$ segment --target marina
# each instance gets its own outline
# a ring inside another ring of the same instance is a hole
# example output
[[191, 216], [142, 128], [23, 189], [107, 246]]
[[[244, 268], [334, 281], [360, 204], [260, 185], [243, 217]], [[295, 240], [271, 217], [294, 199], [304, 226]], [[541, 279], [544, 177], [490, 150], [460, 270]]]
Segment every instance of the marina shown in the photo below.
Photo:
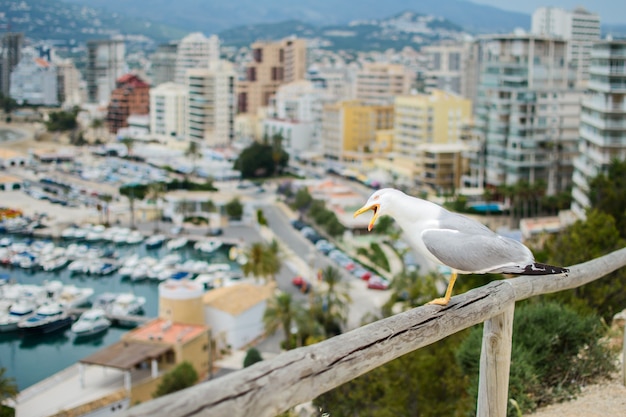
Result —
[[[0, 233], [0, 275], [3, 279], [0, 288], [9, 288], [14, 283], [42, 288], [53, 286], [76, 294], [82, 288], [83, 302], [69, 302], [63, 306], [63, 313], [71, 318], [63, 321], [49, 332], [20, 331], [20, 329], [0, 332], [0, 366], [6, 368], [8, 375], [15, 377], [20, 391], [72, 365], [78, 360], [120, 340], [121, 336], [131, 328], [158, 316], [158, 283], [166, 279], [191, 279], [203, 272], [201, 281], [206, 289], [215, 285], [217, 277], [224, 283], [227, 279], [238, 278], [239, 264], [228, 257], [234, 242], [220, 244], [211, 242], [212, 252], [193, 249], [196, 242], [180, 239], [166, 240], [154, 245], [155, 240], [139, 239], [133, 243], [101, 239], [108, 232], [99, 227], [94, 231], [101, 236], [97, 239], [82, 230], [70, 237], [67, 230], [65, 238], [40, 238], [12, 233]], [[92, 334], [83, 334], [79, 337], [71, 328], [81, 314], [87, 312], [92, 303], [103, 309], [105, 318], [112, 324]], [[140, 300], [140, 310], [127, 310], [110, 304], [115, 297], [127, 298], [128, 302]], [[131, 276], [122, 274], [124, 268], [131, 269]], [[144, 268], [144, 275], [136, 268]], [[114, 238], [118, 233], [109, 234]]]

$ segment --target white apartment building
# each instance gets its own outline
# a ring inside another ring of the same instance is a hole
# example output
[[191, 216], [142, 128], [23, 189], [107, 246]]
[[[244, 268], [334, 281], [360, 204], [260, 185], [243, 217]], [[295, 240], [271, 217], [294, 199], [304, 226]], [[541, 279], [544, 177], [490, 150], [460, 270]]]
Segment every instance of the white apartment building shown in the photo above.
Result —
[[58, 82], [59, 100], [63, 106], [67, 106], [69, 107], [82, 104], [82, 100], [80, 86], [81, 78], [80, 73], [75, 66], [73, 60], [69, 59], [55, 60], [55, 64], [57, 68]]
[[306, 80], [299, 80], [279, 87], [276, 94], [270, 101], [270, 107], [267, 118], [263, 122], [263, 135], [270, 137], [277, 133], [282, 133], [285, 140], [283, 145], [289, 153], [294, 153], [307, 150], [319, 150], [321, 143], [321, 129], [324, 104], [334, 102], [331, 94], [324, 89], [318, 88], [313, 82]]
[[87, 62], [87, 67], [85, 71], [87, 86], [87, 98], [89, 103], [103, 104], [105, 105], [109, 103], [112, 91], [116, 88], [116, 83], [117, 79], [126, 73], [125, 52], [125, 46], [124, 41], [115, 39], [108, 40], [91, 40], [87, 42], [88, 53]]
[[357, 71], [355, 83], [355, 98], [367, 104], [376, 105], [384, 105], [391, 104], [396, 96], [409, 94], [416, 75], [403, 65], [398, 64], [376, 63], [365, 63], [361, 69]]
[[22, 57], [11, 73], [10, 80], [10, 96], [20, 104], [30, 104], [35, 105], [54, 106], [58, 105], [57, 76], [56, 67], [52, 63], [45, 59], [39, 57], [37, 51], [31, 47], [25, 47], [22, 52]]
[[573, 200], [572, 209], [580, 218], [584, 218], [586, 209], [590, 204], [588, 196], [589, 190], [589, 181], [597, 175], [606, 171], [613, 159], [626, 160], [626, 41], [621, 41], [602, 41], [595, 44], [591, 52], [590, 79], [588, 83], [588, 89], [590, 93], [582, 102], [580, 129], [579, 153], [574, 162], [573, 187], [572, 192]]
[[182, 39], [178, 45], [176, 53], [175, 76], [174, 81], [179, 84], [184, 84], [187, 69], [205, 69], [209, 67], [210, 63], [216, 63], [220, 58], [220, 40], [215, 34], [207, 38], [201, 32], [195, 32]]
[[222, 146], [231, 144], [234, 137], [234, 123], [236, 107], [235, 98], [235, 81], [236, 75], [232, 63], [222, 60], [211, 63], [207, 69], [187, 69], [185, 84], [188, 93], [187, 100], [187, 110], [186, 137], [190, 140], [198, 141], [210, 146]]
[[585, 83], [589, 76], [589, 68], [590, 54], [593, 43], [600, 40], [601, 31], [600, 16], [581, 7], [576, 8], [570, 11], [554, 7], [540, 7], [532, 14], [531, 33], [538, 35], [548, 35], [560, 37], [568, 41], [566, 59], [576, 70], [576, 77], [577, 83]]
[[567, 43], [561, 39], [535, 35], [514, 34], [486, 36], [480, 39], [481, 69], [475, 108], [476, 134], [483, 139], [483, 150], [471, 161], [471, 176], [476, 182], [467, 186], [486, 186], [513, 185], [522, 180], [532, 183], [540, 180], [546, 182], [548, 194], [564, 191], [571, 185], [573, 159], [577, 154], [579, 111], [583, 92], [574, 88], [574, 71], [565, 62]]
[[463, 42], [446, 41], [438, 44], [425, 46], [421, 48], [421, 52], [425, 55], [427, 68], [424, 74], [426, 79], [426, 91], [428, 92], [434, 89], [446, 91], [458, 94], [462, 94], [463, 86], [463, 70], [464, 56], [467, 52], [468, 44]]
[[150, 89], [150, 130], [152, 134], [173, 137], [181, 137], [186, 133], [187, 112], [186, 114], [188, 95], [185, 86], [169, 82], [157, 86]]

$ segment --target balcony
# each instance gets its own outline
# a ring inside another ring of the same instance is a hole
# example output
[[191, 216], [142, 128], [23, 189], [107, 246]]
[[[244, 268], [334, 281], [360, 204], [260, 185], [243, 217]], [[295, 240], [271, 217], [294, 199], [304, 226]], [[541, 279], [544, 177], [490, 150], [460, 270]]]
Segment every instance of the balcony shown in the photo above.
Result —
[[617, 113], [626, 113], [626, 102], [618, 103], [606, 102], [598, 100], [582, 100], [582, 107], [591, 109], [606, 113], [614, 112]]
[[622, 120], [610, 120], [602, 119], [588, 115], [589, 114], [581, 114], [581, 121], [589, 125], [597, 127], [598, 129], [607, 130], [626, 130], [626, 121]]
[[583, 139], [587, 140], [600, 147], [626, 147], [626, 133], [616, 136], [601, 135], [586, 129], [581, 129], [580, 134]]

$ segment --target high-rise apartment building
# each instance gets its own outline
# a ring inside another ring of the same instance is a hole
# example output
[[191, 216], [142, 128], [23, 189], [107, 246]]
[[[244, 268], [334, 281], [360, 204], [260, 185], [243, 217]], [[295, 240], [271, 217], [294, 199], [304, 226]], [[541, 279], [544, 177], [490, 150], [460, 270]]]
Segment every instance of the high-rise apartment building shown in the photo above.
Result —
[[574, 169], [572, 194], [573, 200], [572, 209], [579, 217], [584, 218], [585, 210], [590, 204], [588, 196], [590, 180], [600, 173], [604, 173], [614, 159], [626, 160], [626, 41], [620, 41], [601, 41], [595, 44], [591, 52], [590, 78], [588, 84], [589, 95], [582, 101], [580, 128], [579, 154], [574, 161]]
[[361, 160], [366, 156], [374, 157], [372, 150], [376, 148], [376, 135], [378, 131], [393, 129], [393, 105], [368, 105], [358, 100], [352, 100], [324, 105], [322, 124], [322, 152], [330, 168], [342, 169], [350, 166], [359, 165]]
[[235, 98], [235, 82], [236, 74], [231, 63], [221, 60], [210, 64], [209, 68], [203, 69], [190, 69], [186, 71], [187, 107], [187, 121], [186, 126], [188, 139], [200, 142], [210, 146], [223, 146], [231, 144], [234, 138]]
[[79, 72], [71, 59], [68, 58], [55, 61], [57, 69], [57, 78], [59, 102], [63, 105], [72, 106], [79, 105], [82, 103], [80, 87], [80, 83], [81, 77]]
[[237, 87], [237, 94], [238, 112], [252, 115], [256, 115], [259, 108], [268, 106], [270, 99], [276, 92], [280, 85], [305, 79], [306, 65], [306, 43], [305, 39], [288, 38], [277, 42], [256, 42], [252, 44], [252, 61], [246, 66], [245, 80], [238, 82]]
[[464, 167], [462, 154], [466, 147], [462, 140], [464, 129], [469, 123], [471, 118], [471, 102], [457, 95], [440, 90], [435, 90], [428, 94], [423, 94], [397, 97], [395, 101], [394, 126], [394, 134], [392, 150], [394, 163], [399, 169], [395, 175], [409, 175], [410, 178], [400, 179], [402, 183], [410, 184], [428, 192], [440, 192], [458, 188]]
[[176, 84], [168, 81], [150, 89], [150, 132], [153, 134], [177, 138], [182, 136], [186, 133], [187, 103], [187, 89], [182, 85]]
[[3, 34], [0, 40], [0, 92], [7, 97], [10, 93], [11, 73], [20, 60], [24, 36], [23, 33], [13, 33], [9, 32]]
[[573, 88], [575, 74], [566, 62], [567, 42], [559, 38], [522, 34], [485, 36], [477, 41], [481, 43], [481, 70], [475, 107], [475, 122], [477, 133], [484, 139], [484, 148], [471, 163], [472, 173], [475, 183], [466, 185], [483, 186], [513, 185], [523, 180], [532, 183], [540, 180], [545, 182], [549, 194], [567, 190], [571, 183], [573, 160], [577, 152], [579, 114], [582, 91]]
[[55, 65], [48, 60], [39, 56], [38, 52], [33, 47], [26, 47], [22, 53], [22, 57], [11, 73], [10, 96], [20, 104], [26, 104], [50, 106], [58, 106], [57, 71]]
[[137, 76], [132, 74], [125, 74], [117, 80], [116, 87], [111, 94], [110, 102], [107, 109], [107, 123], [110, 133], [117, 133], [119, 129], [124, 128], [129, 126], [128, 119], [131, 115], [135, 116], [140, 115], [147, 116], [149, 113], [149, 92], [150, 86]]
[[464, 56], [467, 52], [468, 44], [463, 42], [447, 41], [422, 47], [420, 51], [426, 56], [426, 69], [425, 73], [426, 91], [430, 91], [434, 89], [446, 91], [456, 94], [462, 94], [463, 85], [463, 70]]
[[177, 60], [178, 42], [169, 42], [171, 43], [162, 44], [158, 46], [156, 51], [150, 56], [151, 68], [151, 85], [157, 86], [164, 83], [170, 82], [174, 82], [176, 78], [176, 66]]
[[87, 62], [87, 66], [85, 71], [87, 87], [87, 98], [89, 103], [105, 104], [110, 101], [111, 93], [116, 87], [116, 80], [125, 73], [125, 46], [124, 41], [115, 39], [109, 40], [91, 40], [87, 42], [88, 53]]
[[377, 63], [365, 63], [361, 69], [356, 73], [355, 98], [367, 104], [376, 105], [387, 105], [393, 103], [395, 96], [409, 94], [415, 77], [416, 76], [403, 65], [399, 64]]
[[205, 69], [209, 67], [210, 63], [216, 63], [220, 58], [220, 40], [216, 35], [212, 35], [208, 38], [198, 31], [187, 36], [180, 41], [177, 47], [175, 65], [175, 76], [174, 81], [179, 84], [185, 84], [186, 72], [189, 69]]
[[580, 6], [571, 11], [553, 7], [540, 7], [532, 14], [531, 33], [538, 35], [558, 36], [568, 41], [566, 59], [570, 65], [576, 68], [576, 82], [583, 85], [589, 77], [589, 68], [590, 54], [593, 43], [600, 39], [601, 32], [600, 15], [589, 12]]

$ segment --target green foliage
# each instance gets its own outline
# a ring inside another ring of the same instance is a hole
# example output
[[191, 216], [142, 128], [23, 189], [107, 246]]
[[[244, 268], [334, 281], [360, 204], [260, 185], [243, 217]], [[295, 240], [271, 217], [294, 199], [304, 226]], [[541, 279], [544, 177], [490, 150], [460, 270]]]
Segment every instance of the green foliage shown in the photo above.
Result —
[[0, 107], [7, 115], [11, 113], [14, 109], [18, 107], [17, 103], [14, 99], [9, 96], [4, 96], [1, 92], [0, 95]]
[[309, 208], [313, 201], [313, 199], [306, 187], [301, 187], [296, 192], [294, 200], [293, 207], [298, 210], [305, 210]]
[[282, 170], [288, 165], [288, 155], [280, 146], [278, 149], [270, 144], [266, 144], [257, 142], [254, 142], [242, 151], [234, 164], [234, 169], [239, 170], [243, 178], [258, 178], [269, 177]]
[[150, 187], [146, 184], [133, 183], [131, 184], [122, 185], [119, 189], [120, 194], [130, 199], [134, 199], [143, 200], [146, 196]]
[[203, 225], [208, 224], [208, 220], [204, 217], [200, 216], [188, 216], [184, 218], [183, 222], [190, 223], [191, 223], [195, 225]]
[[256, 210], [257, 220], [258, 224], [260, 225], [267, 226], [268, 224], [267, 220], [262, 209], [261, 210], [260, 208]]
[[2, 404], [0, 404], [0, 417], [14, 417], [15, 415], [15, 409], [11, 407], [6, 406]]
[[372, 230], [373, 232], [378, 234], [385, 235], [393, 233], [395, 223], [392, 217], [385, 215], [378, 217], [375, 227]]
[[[562, 400], [577, 392], [579, 387], [609, 374], [615, 366], [607, 349], [599, 340], [605, 333], [598, 316], [583, 316], [568, 307], [555, 303], [537, 303], [524, 305], [516, 310], [513, 331], [512, 364], [510, 373], [509, 396], [516, 401], [524, 413], [530, 413], [539, 406]], [[478, 391], [478, 373], [480, 362], [480, 351], [482, 340], [482, 326], [473, 329], [468, 337], [459, 347], [457, 354], [458, 363], [464, 374], [470, 378], [468, 396], [475, 399]], [[512, 417], [517, 415], [515, 407], [509, 403], [508, 415]]]
[[66, 131], [75, 129], [77, 127], [77, 123], [76, 118], [78, 114], [79, 109], [76, 108], [71, 111], [63, 111], [51, 112], [49, 115], [49, 120], [45, 123], [47, 130], [51, 132], [56, 131]]
[[190, 387], [196, 383], [198, 379], [198, 373], [190, 362], [184, 361], [178, 365], [171, 371], [165, 374], [157, 389], [153, 394], [153, 398], [155, 398], [174, 392]]
[[263, 318], [266, 332], [271, 335], [275, 333], [280, 328], [282, 328], [285, 338], [282, 347], [287, 350], [295, 347], [291, 335], [292, 323], [294, 319], [298, 305], [294, 303], [291, 294], [281, 292], [268, 300], [268, 303]]
[[626, 239], [626, 160], [614, 160], [609, 167], [607, 173], [596, 176], [589, 184], [590, 191], [589, 195], [591, 206], [595, 209], [610, 215], [615, 219], [617, 229], [622, 237]]
[[264, 361], [259, 351], [255, 348], [250, 348], [246, 353], [246, 355], [243, 362], [243, 367], [246, 368], [258, 362]]
[[454, 351], [464, 333], [459, 333], [416, 351], [407, 354], [320, 396], [313, 401], [314, 405], [334, 417], [364, 416], [369, 417], [411, 417], [460, 416], [463, 409], [469, 407], [468, 402], [476, 399], [466, 397], [466, 382], [455, 362]]
[[238, 198], [234, 198], [228, 202], [224, 207], [227, 214], [231, 219], [240, 220], [243, 214], [243, 206]]
[[0, 366], [0, 403], [7, 399], [15, 399], [18, 394], [18, 387], [15, 379], [11, 377], [5, 376], [6, 368]]
[[203, 183], [199, 183], [185, 178], [181, 180], [174, 179], [165, 185], [166, 191], [177, 190], [202, 191], [219, 191], [214, 185], [212, 179], [208, 179]]
[[276, 274], [280, 271], [281, 265], [281, 258], [280, 249], [277, 241], [274, 240], [267, 244], [259, 242], [253, 243], [247, 251], [246, 254], [248, 261], [242, 267], [242, 271], [246, 276], [251, 275], [258, 278], [262, 277], [271, 279], [273, 280]]
[[[587, 213], [587, 221], [578, 221], [557, 235], [551, 237], [546, 244], [545, 251], [549, 262], [560, 265], [572, 265], [594, 259], [626, 246], [626, 241], [620, 237], [614, 218], [610, 215], [596, 210], [592, 210]], [[605, 320], [610, 321], [613, 315], [623, 309], [626, 304], [626, 271], [622, 268], [607, 275], [606, 277], [584, 286], [550, 295], [543, 296], [569, 304], [582, 311], [592, 311], [602, 316]]]
[[312, 200], [308, 212], [309, 215], [316, 224], [324, 228], [328, 234], [334, 237], [341, 235], [345, 231], [345, 227], [340, 223], [335, 213], [325, 207], [325, 203], [321, 200]]

